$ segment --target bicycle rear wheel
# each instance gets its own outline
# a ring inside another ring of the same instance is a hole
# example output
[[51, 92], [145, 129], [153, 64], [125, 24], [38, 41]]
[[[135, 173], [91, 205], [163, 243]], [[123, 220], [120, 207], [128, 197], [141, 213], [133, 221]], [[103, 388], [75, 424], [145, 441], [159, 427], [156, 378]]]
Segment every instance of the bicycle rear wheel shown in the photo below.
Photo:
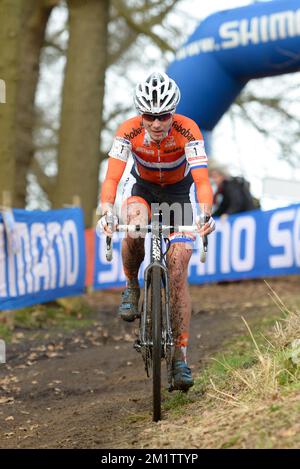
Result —
[[161, 271], [159, 267], [153, 266], [151, 274], [151, 292], [152, 326], [152, 337], [153, 345], [152, 349], [153, 393], [153, 421], [157, 421], [161, 419], [161, 368], [162, 346], [162, 303], [161, 280]]

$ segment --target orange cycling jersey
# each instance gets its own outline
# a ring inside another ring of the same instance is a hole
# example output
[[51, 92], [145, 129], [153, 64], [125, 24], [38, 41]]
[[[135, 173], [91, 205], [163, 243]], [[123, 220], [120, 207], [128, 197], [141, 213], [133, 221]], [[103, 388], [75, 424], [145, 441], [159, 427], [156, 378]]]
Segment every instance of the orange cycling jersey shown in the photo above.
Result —
[[208, 176], [207, 161], [203, 139], [200, 129], [194, 121], [184, 116], [175, 114], [169, 131], [159, 144], [151, 140], [149, 134], [142, 125], [142, 119], [140, 115], [126, 121], [119, 127], [109, 154], [108, 170], [102, 187], [101, 198], [102, 205], [108, 203], [113, 204], [116, 196], [117, 187], [125, 169], [130, 153], [133, 157], [135, 171], [143, 180], [163, 186], [176, 183], [184, 179], [190, 170], [196, 186], [198, 202], [212, 206], [213, 197], [212, 190]]

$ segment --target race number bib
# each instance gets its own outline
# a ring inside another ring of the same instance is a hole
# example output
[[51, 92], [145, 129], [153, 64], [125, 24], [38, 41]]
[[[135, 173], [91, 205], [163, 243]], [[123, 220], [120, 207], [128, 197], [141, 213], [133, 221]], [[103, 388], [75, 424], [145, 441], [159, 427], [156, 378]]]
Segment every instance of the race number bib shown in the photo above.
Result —
[[200, 167], [207, 167], [207, 163], [208, 161], [203, 140], [198, 140], [190, 142], [189, 143], [185, 145], [185, 152], [187, 160], [191, 168]]
[[111, 157], [122, 160], [122, 161], [127, 162], [128, 159], [131, 152], [131, 143], [127, 140], [121, 137], [115, 137], [112, 145], [111, 149], [108, 154]]

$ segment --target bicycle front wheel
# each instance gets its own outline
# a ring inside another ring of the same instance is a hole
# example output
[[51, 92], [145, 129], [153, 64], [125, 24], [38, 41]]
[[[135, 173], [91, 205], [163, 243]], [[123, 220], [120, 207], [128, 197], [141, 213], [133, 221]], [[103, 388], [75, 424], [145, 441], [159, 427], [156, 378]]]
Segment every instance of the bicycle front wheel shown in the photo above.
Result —
[[153, 387], [153, 421], [157, 421], [161, 419], [161, 367], [162, 345], [162, 304], [161, 281], [161, 269], [155, 266], [152, 268], [151, 279], [151, 289], [152, 323], [152, 339], [153, 343], [152, 352]]

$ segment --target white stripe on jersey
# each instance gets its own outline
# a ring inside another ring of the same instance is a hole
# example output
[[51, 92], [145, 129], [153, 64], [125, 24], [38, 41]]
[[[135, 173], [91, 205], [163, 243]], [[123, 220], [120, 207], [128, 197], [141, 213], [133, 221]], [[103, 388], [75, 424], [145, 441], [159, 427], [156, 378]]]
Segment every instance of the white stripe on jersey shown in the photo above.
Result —
[[146, 161], [138, 156], [134, 153], [133, 154], [134, 156], [138, 162], [142, 165], [146, 167], [157, 169], [171, 169], [181, 165], [186, 159], [186, 158], [185, 154], [176, 160], [171, 162], [150, 162]]

